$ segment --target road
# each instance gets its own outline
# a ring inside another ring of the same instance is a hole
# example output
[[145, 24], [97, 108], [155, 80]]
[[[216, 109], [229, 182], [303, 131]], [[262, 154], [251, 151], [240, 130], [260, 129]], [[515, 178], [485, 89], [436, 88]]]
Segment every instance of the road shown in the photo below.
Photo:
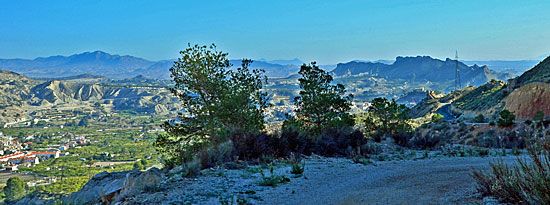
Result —
[[[481, 169], [489, 168], [489, 163], [497, 158], [488, 157], [484, 158], [475, 157], [460, 158], [445, 158], [410, 161], [383, 162], [375, 166], [370, 165], [366, 166], [343, 161], [323, 160], [309, 162], [305, 173], [306, 179], [295, 179], [289, 184], [262, 193], [264, 200], [268, 204], [478, 204], [482, 201], [475, 196], [475, 181], [470, 175], [472, 168]], [[507, 163], [515, 163], [515, 156], [501, 158]]]

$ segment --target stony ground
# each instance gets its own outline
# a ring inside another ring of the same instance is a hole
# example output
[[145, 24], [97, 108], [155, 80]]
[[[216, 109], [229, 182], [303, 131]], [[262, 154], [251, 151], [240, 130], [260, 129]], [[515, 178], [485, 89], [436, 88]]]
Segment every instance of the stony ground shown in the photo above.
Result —
[[[218, 204], [222, 201], [235, 201], [239, 198], [244, 198], [248, 202], [254, 204], [482, 204], [481, 199], [475, 194], [474, 179], [470, 176], [472, 168], [484, 169], [489, 167], [489, 162], [502, 158], [507, 163], [514, 163], [516, 157], [512, 156], [504, 157], [445, 157], [416, 160], [409, 160], [378, 162], [368, 165], [357, 164], [348, 159], [336, 158], [310, 158], [306, 160], [306, 168], [303, 176], [294, 176], [290, 173], [290, 165], [280, 164], [274, 168], [274, 173], [290, 178], [290, 182], [273, 187], [266, 187], [257, 185], [262, 178], [258, 171], [260, 167], [241, 170], [229, 170], [217, 169], [203, 171], [203, 175], [195, 179], [182, 178], [178, 175], [171, 176], [158, 189], [126, 198], [123, 204], [179, 204], [183, 203], [200, 204]], [[265, 175], [270, 175], [268, 169], [264, 169]]]

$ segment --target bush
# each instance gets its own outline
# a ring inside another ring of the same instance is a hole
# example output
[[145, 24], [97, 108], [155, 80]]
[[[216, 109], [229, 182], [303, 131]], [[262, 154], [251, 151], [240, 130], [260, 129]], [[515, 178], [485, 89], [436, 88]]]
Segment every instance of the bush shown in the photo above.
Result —
[[514, 124], [515, 116], [513, 113], [508, 110], [504, 110], [499, 113], [500, 117], [497, 122], [497, 124], [501, 127], [510, 127]]
[[440, 121], [444, 119], [442, 118], [444, 118], [442, 114], [436, 113], [434, 114], [433, 114], [431, 118], [432, 122], [438, 122]]
[[432, 149], [442, 142], [444, 140], [443, 139], [440, 135], [436, 135], [428, 133], [427, 135], [419, 135], [411, 139], [411, 146], [421, 149]]
[[204, 169], [212, 167], [223, 164], [225, 162], [232, 160], [233, 152], [233, 144], [230, 140], [226, 142], [216, 146], [213, 146], [199, 152], [198, 155], [199, 161], [200, 159], [201, 168]]
[[550, 151], [547, 146], [542, 152], [543, 156], [538, 155], [538, 151], [533, 148], [528, 149], [530, 156], [531, 162], [518, 158], [519, 165], [512, 167], [505, 164], [500, 160], [490, 164], [491, 168], [491, 172], [486, 172], [479, 170], [473, 170], [473, 176], [477, 184], [477, 190], [485, 196], [494, 196], [499, 198], [504, 202], [515, 204], [550, 204], [550, 172]]
[[12, 177], [8, 179], [8, 180], [5, 187], [4, 186], [3, 191], [4, 192], [6, 199], [5, 197], [6, 202], [15, 202], [20, 199], [25, 195], [25, 185], [22, 179], [18, 177]]
[[261, 186], [272, 186], [272, 187], [276, 186], [281, 183], [285, 183], [290, 181], [291, 180], [283, 175], [278, 175], [274, 174], [274, 170], [273, 166], [270, 166], [270, 175], [268, 176], [265, 175], [262, 169], [261, 168], [260, 172], [262, 179], [258, 184]]
[[480, 114], [474, 118], [474, 122], [479, 123], [485, 123], [486, 121], [485, 117], [481, 114]]
[[[304, 172], [305, 168], [305, 159], [302, 163], [302, 160], [299, 158], [295, 157], [295, 155], [293, 154], [291, 154], [289, 160], [289, 161], [291, 165], [291, 173], [293, 174], [300, 175]], [[301, 166], [299, 165], [302, 164]]]
[[133, 166], [133, 170], [138, 171], [143, 170], [144, 168], [143, 164], [142, 164], [139, 162], [135, 162]]

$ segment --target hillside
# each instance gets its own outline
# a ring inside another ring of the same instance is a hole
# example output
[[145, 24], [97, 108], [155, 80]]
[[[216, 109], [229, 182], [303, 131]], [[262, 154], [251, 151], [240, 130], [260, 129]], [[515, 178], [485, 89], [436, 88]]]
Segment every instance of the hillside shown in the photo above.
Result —
[[[111, 86], [105, 86], [98, 84], [84, 84], [74, 83], [56, 80], [42, 82], [30, 79], [23, 75], [7, 71], [0, 71], [0, 112], [2, 116], [0, 119], [0, 124], [12, 122], [23, 121], [29, 118], [28, 114], [34, 110], [47, 110], [52, 107], [59, 108], [68, 108], [81, 107], [93, 109], [113, 109], [118, 111], [129, 110], [135, 112], [142, 112], [162, 114], [168, 114], [168, 111], [176, 109], [177, 100], [173, 98], [170, 92], [164, 88], [151, 87]], [[137, 82], [138, 79], [146, 81], [143, 77], [134, 78], [132, 82]], [[97, 107], [98, 104], [102, 106]]]
[[[451, 102], [451, 110], [454, 114], [463, 118], [470, 119], [480, 114], [495, 119], [501, 110], [506, 109], [512, 111], [516, 116], [518, 120], [531, 119], [537, 111], [543, 111], [546, 117], [550, 117], [550, 56], [537, 65], [516, 78], [512, 79], [507, 83], [500, 81], [493, 80], [481, 86], [464, 90], [462, 95]], [[414, 113], [413, 117], [421, 117], [437, 111], [440, 107], [432, 106], [434, 100], [427, 98], [413, 108]], [[433, 109], [424, 109], [429, 106]]]

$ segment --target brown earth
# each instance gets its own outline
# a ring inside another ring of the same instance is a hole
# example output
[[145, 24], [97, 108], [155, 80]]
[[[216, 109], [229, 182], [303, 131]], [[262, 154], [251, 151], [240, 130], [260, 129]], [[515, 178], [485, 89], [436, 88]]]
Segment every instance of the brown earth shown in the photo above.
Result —
[[518, 120], [529, 119], [535, 115], [537, 111], [541, 110], [545, 113], [545, 117], [550, 117], [550, 83], [535, 82], [525, 85], [515, 90], [509, 94], [505, 100], [505, 105], [504, 109], [507, 109], [513, 112], [516, 116]]

